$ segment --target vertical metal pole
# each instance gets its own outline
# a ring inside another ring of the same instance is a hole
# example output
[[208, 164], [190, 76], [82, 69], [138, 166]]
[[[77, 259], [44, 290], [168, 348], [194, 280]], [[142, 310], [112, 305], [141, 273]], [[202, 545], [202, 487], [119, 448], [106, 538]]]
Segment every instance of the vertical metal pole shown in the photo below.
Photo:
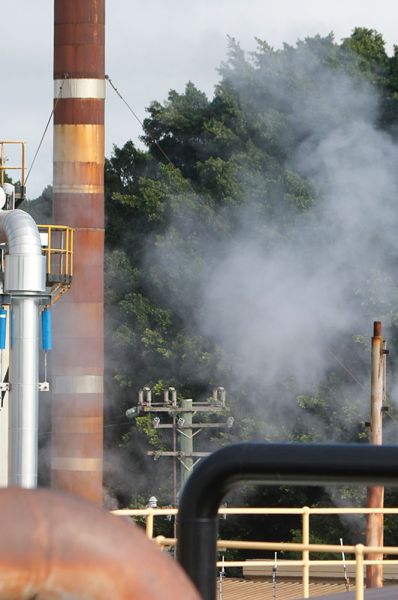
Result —
[[177, 428], [176, 421], [176, 415], [173, 411], [173, 424], [172, 422], [173, 428], [173, 501], [174, 507], [177, 507], [177, 458], [176, 454], [177, 450], [177, 444], [176, 439], [177, 435], [176, 426]]
[[223, 581], [225, 573], [224, 562], [224, 555], [222, 555], [222, 565], [221, 569], [219, 573], [219, 600], [223, 600]]
[[188, 412], [181, 412], [184, 419], [184, 428], [180, 430], [180, 447], [182, 455], [181, 470], [181, 489], [183, 488], [192, 471], [193, 465], [193, 459], [192, 454], [193, 450], [192, 421], [193, 412], [192, 409], [192, 399], [183, 399], [180, 407]]
[[[382, 445], [382, 407], [385, 390], [385, 371], [386, 355], [383, 350], [382, 327], [382, 323], [378, 321], [374, 323], [374, 334], [372, 338], [371, 351], [371, 416], [370, 439], [370, 444]], [[371, 546], [383, 546], [383, 540], [384, 516], [381, 514], [369, 514], [367, 522], [366, 545]], [[366, 578], [367, 588], [378, 588], [383, 587], [383, 565], [366, 565]], [[373, 486], [368, 488], [368, 508], [384, 508], [384, 486]], [[383, 556], [381, 553], [368, 554], [368, 558], [374, 560], [382, 560]]]
[[[173, 504], [176, 509], [177, 507], [177, 446], [177, 431], [176, 414], [177, 413], [173, 412], [173, 472]], [[173, 533], [175, 539], [177, 536], [177, 514], [173, 516]], [[174, 556], [176, 556], [176, 546], [174, 546]], [[177, 403], [175, 398], [175, 404], [173, 401], [173, 406]]]
[[[350, 590], [350, 583], [349, 578], [347, 574], [347, 568], [345, 554], [344, 550], [342, 550], [342, 555], [343, 569], [346, 591], [349, 592]], [[340, 538], [340, 544], [343, 548], [344, 545], [343, 538]]]
[[[0, 487], [7, 487], [8, 483], [8, 448], [9, 426], [9, 391], [5, 392], [0, 392], [0, 398], [2, 401], [2, 408], [0, 412]], [[6, 347], [1, 353], [1, 376], [0, 381], [9, 381], [9, 377], [4, 378], [9, 368], [10, 351], [10, 311], [9, 307], [6, 307], [7, 313]]]
[[22, 196], [24, 196], [25, 188], [25, 143], [22, 143], [22, 154], [21, 158], [22, 162], [21, 169], [21, 188]]
[[[303, 598], [309, 598], [309, 551], [304, 549], [302, 553], [303, 567], [302, 575], [303, 589]], [[304, 545], [308, 545], [310, 541], [310, 528], [309, 524], [310, 514], [310, 510], [308, 506], [303, 507], [302, 522], [302, 542]]]
[[276, 586], [277, 566], [277, 552], [275, 552], [274, 555], [274, 564], [272, 568], [272, 600], [276, 600], [277, 596], [276, 591]]
[[54, 0], [54, 98], [57, 102], [54, 114], [54, 153], [53, 188], [54, 222], [74, 227], [74, 280], [70, 291], [54, 308], [54, 350], [52, 356], [52, 453], [51, 459], [52, 487], [68, 491], [98, 503], [102, 503], [104, 334], [103, 326], [104, 228], [104, 173], [105, 23], [105, 0]]
[[153, 539], [154, 523], [154, 517], [153, 510], [148, 508], [148, 512], [146, 520], [146, 534], [149, 539]]
[[364, 551], [364, 547], [361, 543], [355, 546], [356, 570], [356, 583], [355, 596], [355, 600], [363, 600], [364, 596], [364, 586], [363, 567]]

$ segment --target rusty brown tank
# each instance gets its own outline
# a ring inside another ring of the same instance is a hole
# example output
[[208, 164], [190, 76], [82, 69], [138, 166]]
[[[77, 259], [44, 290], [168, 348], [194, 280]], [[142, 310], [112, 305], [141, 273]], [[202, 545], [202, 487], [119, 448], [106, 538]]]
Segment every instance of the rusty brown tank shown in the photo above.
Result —
[[23, 598], [48, 599], [57, 600], [74, 598], [88, 600], [201, 600], [186, 576], [176, 563], [157, 548], [154, 542], [149, 541], [138, 527], [121, 518], [109, 514], [90, 503], [76, 497], [49, 490], [28, 490], [9, 488], [0, 491], [1, 534], [0, 539], [0, 599], [14, 600]]
[[71, 291], [62, 298], [54, 309], [54, 349], [52, 359], [52, 433], [51, 468], [53, 487], [69, 491], [98, 503], [102, 502], [103, 422], [103, 372], [104, 362], [103, 337], [104, 187], [104, 108], [105, 86], [104, 48], [105, 36], [105, 0], [54, 0], [55, 29], [54, 34], [54, 167], [53, 180], [54, 202], [54, 222], [75, 227], [74, 260], [74, 277]]

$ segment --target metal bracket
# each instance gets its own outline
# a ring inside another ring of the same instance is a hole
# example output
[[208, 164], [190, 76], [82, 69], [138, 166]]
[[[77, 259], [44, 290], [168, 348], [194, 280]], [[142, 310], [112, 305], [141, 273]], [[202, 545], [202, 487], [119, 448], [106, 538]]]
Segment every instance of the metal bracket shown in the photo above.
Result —
[[3, 382], [1, 383], [0, 384], [0, 392], [8, 392], [10, 390], [10, 386], [9, 382]]
[[49, 382], [44, 381], [46, 382], [39, 382], [38, 384], [38, 388], [39, 392], [45, 392], [50, 390]]

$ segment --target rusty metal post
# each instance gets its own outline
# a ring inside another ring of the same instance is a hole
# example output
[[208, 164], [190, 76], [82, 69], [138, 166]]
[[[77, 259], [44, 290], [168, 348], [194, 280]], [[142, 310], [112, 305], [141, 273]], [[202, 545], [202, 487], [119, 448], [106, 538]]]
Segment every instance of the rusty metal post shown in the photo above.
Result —
[[[370, 444], [382, 445], [382, 407], [385, 391], [386, 352], [385, 347], [385, 343], [382, 338], [382, 323], [378, 321], [374, 323], [374, 333], [371, 346], [371, 411]], [[381, 514], [369, 514], [367, 519], [366, 546], [383, 546], [384, 536], [384, 516]], [[367, 588], [378, 588], [383, 587], [383, 565], [367, 565], [366, 570], [366, 576]], [[384, 486], [373, 486], [368, 488], [368, 498], [367, 502], [368, 508], [384, 508]], [[381, 560], [384, 555], [375, 553], [376, 554], [369, 554], [368, 558], [372, 560]]]
[[104, 48], [105, 28], [105, 0], [54, 0], [55, 29], [54, 34], [54, 97], [56, 104], [54, 118], [54, 222], [75, 227], [74, 250], [74, 279], [71, 291], [59, 302], [54, 311], [54, 345], [52, 371], [52, 444], [51, 467], [53, 487], [69, 491], [98, 503], [102, 502], [103, 406], [103, 266], [104, 244], [104, 108], [105, 86]]

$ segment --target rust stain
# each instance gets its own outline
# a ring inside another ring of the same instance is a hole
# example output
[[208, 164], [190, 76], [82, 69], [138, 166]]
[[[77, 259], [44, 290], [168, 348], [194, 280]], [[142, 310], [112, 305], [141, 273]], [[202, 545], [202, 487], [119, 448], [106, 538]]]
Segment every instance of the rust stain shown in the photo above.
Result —
[[374, 337], [381, 337], [382, 335], [382, 323], [379, 321], [375, 321], [374, 324]]
[[90, 228], [95, 227], [100, 228], [104, 228], [104, 217], [103, 194], [68, 194], [63, 194], [57, 193], [56, 203], [54, 209], [54, 221], [57, 223], [68, 223], [71, 227]]
[[[105, 64], [105, 51], [103, 47], [79, 45], [73, 46], [58, 46], [59, 51], [54, 60], [54, 71], [56, 79], [61, 79], [66, 72], [71, 78], [75, 76], [78, 71], [79, 77], [86, 78], [98, 78], [99, 74], [98, 63]], [[77, 71], [76, 67], [77, 63], [79, 67]]]
[[103, 187], [104, 183], [104, 172], [103, 163], [99, 164], [96, 162], [80, 162], [75, 161], [71, 162], [54, 162], [54, 177], [57, 182], [62, 181], [62, 186], [77, 186], [86, 184], [93, 186]]
[[92, 23], [80, 22], [78, 23], [60, 23], [55, 25], [55, 37], [57, 42], [57, 46], [61, 47], [79, 45], [92, 45], [103, 46], [105, 42], [105, 25]]
[[60, 98], [57, 103], [54, 114], [54, 124], [104, 124], [104, 99], [78, 98]]
[[83, 2], [80, 0], [56, 0], [54, 8], [54, 18], [55, 24], [66, 23], [90, 23], [105, 24], [105, 0], [92, 0]]
[[59, 431], [64, 434], [71, 433], [101, 433], [103, 424], [101, 417], [87, 417], [78, 415], [77, 417], [68, 417], [64, 418], [60, 421], [53, 419], [52, 426], [52, 430]]
[[85, 394], [84, 401], [80, 398], [64, 394], [59, 394], [56, 404], [53, 409], [53, 419], [55, 420], [74, 417], [85, 416], [102, 419], [102, 394]]
[[[55, 125], [54, 132], [54, 162], [89, 163], [96, 163], [103, 166], [104, 160], [104, 126], [97, 124], [72, 124], [60, 125]], [[55, 179], [57, 184], [62, 182]], [[90, 179], [87, 183], [91, 183]]]

